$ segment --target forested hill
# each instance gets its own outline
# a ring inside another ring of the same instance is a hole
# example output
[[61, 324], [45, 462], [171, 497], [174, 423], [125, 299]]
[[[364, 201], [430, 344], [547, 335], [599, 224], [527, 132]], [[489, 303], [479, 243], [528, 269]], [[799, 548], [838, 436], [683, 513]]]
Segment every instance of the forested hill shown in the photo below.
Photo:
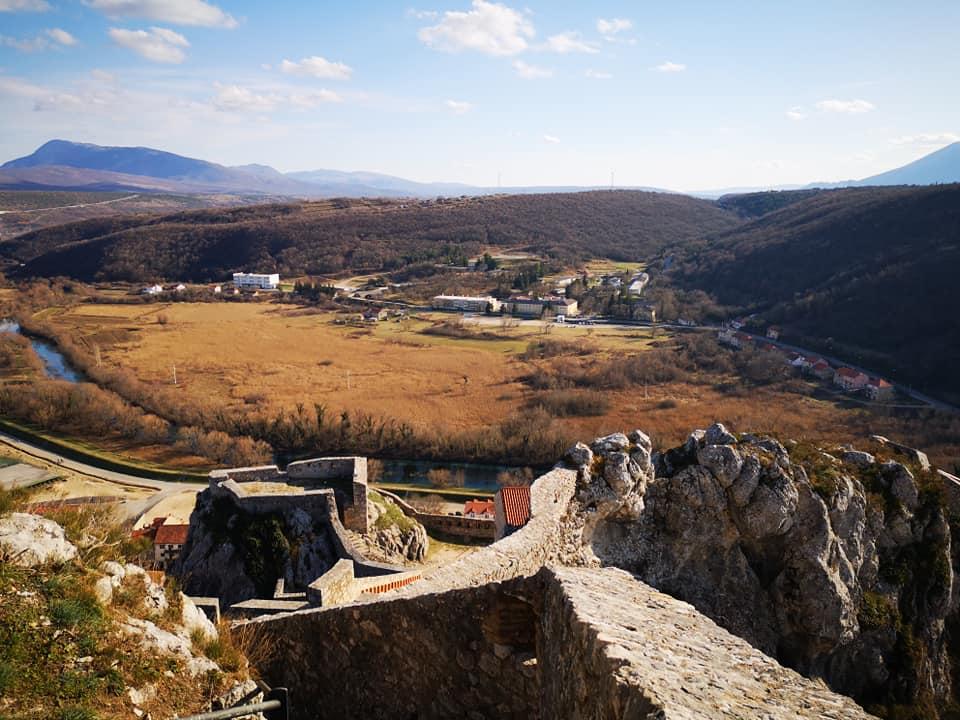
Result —
[[766, 321], [783, 325], [787, 335], [805, 345], [814, 345], [884, 371], [918, 387], [960, 401], [960, 301], [956, 282], [960, 269], [960, 184], [922, 187], [858, 188], [823, 192], [703, 241], [688, 244], [677, 251], [672, 277], [681, 285], [704, 290], [739, 312], [760, 312]]
[[175, 215], [94, 220], [46, 228], [0, 244], [0, 256], [10, 263], [25, 263], [14, 272], [22, 276], [68, 276], [83, 280], [117, 280], [143, 282], [159, 279], [198, 281], [223, 280], [231, 271], [278, 271], [284, 276], [334, 273], [342, 270], [381, 271], [423, 261], [441, 262], [479, 252], [486, 246], [524, 248], [569, 262], [590, 257], [609, 257], [620, 260], [645, 260], [669, 244], [682, 244], [709, 233], [727, 230], [738, 223], [737, 216], [709, 202], [675, 194], [628, 191], [601, 191], [580, 193], [481, 197], [433, 201], [339, 200], [179, 213]]

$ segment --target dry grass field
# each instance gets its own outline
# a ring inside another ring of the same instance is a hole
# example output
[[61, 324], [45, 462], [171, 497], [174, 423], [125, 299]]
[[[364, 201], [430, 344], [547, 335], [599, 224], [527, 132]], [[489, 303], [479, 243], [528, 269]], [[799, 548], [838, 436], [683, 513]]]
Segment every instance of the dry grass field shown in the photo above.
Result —
[[[359, 327], [334, 323], [336, 315], [290, 305], [266, 303], [178, 303], [166, 305], [128, 305], [86, 304], [44, 313], [46, 320], [99, 346], [103, 362], [128, 367], [143, 381], [172, 386], [175, 365], [179, 393], [209, 406], [275, 410], [322, 402], [330, 414], [358, 410], [423, 427], [441, 427], [454, 432], [493, 425], [529, 403], [537, 395], [524, 380], [546, 361], [526, 361], [520, 356], [531, 342], [542, 339], [581, 339], [593, 349], [588, 359], [640, 352], [654, 342], [648, 329], [619, 330], [600, 327], [545, 327], [537, 321], [515, 325], [488, 319], [484, 325], [462, 324], [465, 337], [426, 334], [422, 331], [444, 321], [455, 323], [455, 315], [425, 315]], [[626, 390], [604, 391], [610, 405], [601, 416], [559, 418], [559, 425], [570, 438], [587, 438], [616, 430], [642, 426], [665, 446], [681, 442], [691, 429], [719, 419], [739, 430], [772, 430], [786, 437], [858, 442], [874, 431], [923, 445], [947, 468], [960, 458], [956, 440], [924, 445], [923, 426], [855, 407], [844, 407], [831, 400], [801, 396], [774, 385], [733, 389], [700, 383], [673, 382]], [[661, 333], [656, 342], [670, 338]]]

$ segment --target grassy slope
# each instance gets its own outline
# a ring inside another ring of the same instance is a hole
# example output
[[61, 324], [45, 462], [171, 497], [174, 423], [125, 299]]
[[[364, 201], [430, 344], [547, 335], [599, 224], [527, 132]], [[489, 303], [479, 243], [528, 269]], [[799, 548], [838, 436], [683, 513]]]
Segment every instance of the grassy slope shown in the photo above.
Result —
[[960, 386], [954, 370], [960, 362], [960, 301], [955, 291], [955, 278], [960, 265], [960, 185], [913, 188], [861, 188], [822, 193], [764, 216], [748, 224], [681, 250], [676, 277], [682, 285], [707, 290], [728, 306], [764, 313], [765, 319], [785, 325], [790, 336], [890, 373], [893, 377], [956, 400], [960, 399]]

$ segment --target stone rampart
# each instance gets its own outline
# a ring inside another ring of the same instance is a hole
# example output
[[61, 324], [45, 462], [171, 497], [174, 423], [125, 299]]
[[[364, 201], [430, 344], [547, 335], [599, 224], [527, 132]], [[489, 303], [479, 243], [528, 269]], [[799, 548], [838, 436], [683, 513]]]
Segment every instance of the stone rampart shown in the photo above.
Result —
[[392, 492], [377, 488], [376, 492], [393, 501], [405, 515], [418, 521], [426, 528], [432, 530], [454, 536], [494, 541], [496, 532], [495, 521], [491, 519], [476, 518], [436, 513], [423, 513]]
[[327, 607], [346, 603], [352, 601], [360, 592], [355, 583], [353, 561], [341, 559], [328, 571], [308, 585], [306, 595], [308, 602], [314, 607]]
[[451, 717], [490, 718], [734, 718], [863, 720], [870, 717], [853, 702], [782, 666], [698, 613], [692, 606], [660, 593], [617, 569], [544, 568], [534, 576], [366, 604], [357, 604], [259, 618], [253, 622], [263, 641], [276, 644], [276, 664], [264, 669], [268, 682], [290, 689], [294, 720], [416, 717], [422, 720]]

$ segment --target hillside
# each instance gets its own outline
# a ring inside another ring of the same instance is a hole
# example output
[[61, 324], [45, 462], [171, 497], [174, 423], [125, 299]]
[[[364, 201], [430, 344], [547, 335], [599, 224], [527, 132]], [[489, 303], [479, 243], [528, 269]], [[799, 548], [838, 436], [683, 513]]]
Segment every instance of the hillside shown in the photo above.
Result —
[[0, 256], [9, 263], [25, 263], [16, 272], [22, 276], [67, 276], [85, 280], [146, 281], [159, 278], [199, 281], [219, 280], [236, 270], [278, 271], [285, 276], [332, 273], [344, 270], [377, 272], [423, 261], [445, 262], [453, 255], [477, 253], [487, 246], [522, 247], [565, 261], [604, 256], [619, 260], [644, 260], [670, 244], [683, 244], [708, 233], [729, 230], [738, 218], [710, 203], [680, 195], [626, 191], [588, 193], [508, 196], [416, 203], [342, 200], [177, 213], [172, 215], [98, 219], [48, 228], [0, 244]]
[[960, 265], [960, 185], [913, 188], [860, 188], [823, 192], [741, 226], [678, 250], [673, 276], [682, 287], [703, 289], [736, 312], [759, 312], [766, 321], [783, 325], [788, 338], [847, 358], [954, 401], [960, 400], [960, 384], [955, 369], [960, 361], [960, 301], [955, 292], [955, 281]]

